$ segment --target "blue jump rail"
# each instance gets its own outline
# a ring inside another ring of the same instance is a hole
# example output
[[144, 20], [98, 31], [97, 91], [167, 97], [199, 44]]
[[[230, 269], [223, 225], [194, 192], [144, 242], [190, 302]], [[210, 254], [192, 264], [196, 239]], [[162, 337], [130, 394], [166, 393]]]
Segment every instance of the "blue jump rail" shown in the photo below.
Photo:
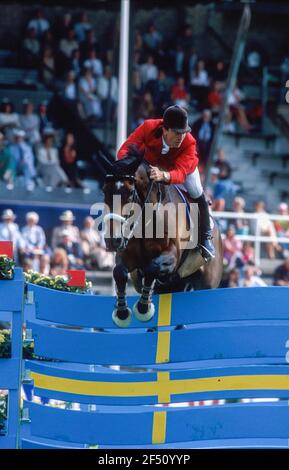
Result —
[[15, 276], [13, 280], [0, 280], [0, 322], [3, 317], [7, 322], [7, 313], [9, 313], [11, 326], [11, 358], [7, 359], [0, 359], [0, 390], [8, 390], [8, 407], [6, 433], [4, 436], [0, 436], [0, 448], [19, 448], [19, 429], [20, 407], [20, 390], [21, 372], [22, 350], [22, 335], [23, 313], [24, 289], [24, 283], [22, 269], [16, 267], [15, 272]]

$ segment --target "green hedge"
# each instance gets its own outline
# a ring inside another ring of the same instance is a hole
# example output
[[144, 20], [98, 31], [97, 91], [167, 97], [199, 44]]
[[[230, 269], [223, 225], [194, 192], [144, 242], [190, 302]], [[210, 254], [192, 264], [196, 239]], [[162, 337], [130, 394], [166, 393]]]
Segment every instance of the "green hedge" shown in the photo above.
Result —
[[0, 255], [0, 280], [2, 279], [6, 279], [10, 280], [13, 279], [14, 275], [15, 262], [10, 258], [5, 255], [1, 254]]

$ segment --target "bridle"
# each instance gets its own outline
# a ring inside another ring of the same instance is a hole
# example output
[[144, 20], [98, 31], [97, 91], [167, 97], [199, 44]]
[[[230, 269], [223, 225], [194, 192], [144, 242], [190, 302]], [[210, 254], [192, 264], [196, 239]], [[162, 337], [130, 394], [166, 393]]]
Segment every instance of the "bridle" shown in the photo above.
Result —
[[123, 235], [123, 228], [126, 224], [130, 216], [130, 213], [126, 216], [122, 216], [118, 214], [113, 213], [109, 213], [105, 215], [103, 219], [104, 223], [106, 223], [110, 220], [116, 220], [122, 224], [121, 237], [121, 242], [118, 248], [117, 247], [117, 252], [123, 251], [127, 247], [128, 243], [141, 219], [142, 218], [146, 203], [148, 203], [153, 188], [156, 183], [157, 185], [157, 211], [162, 201], [162, 194], [159, 182], [150, 181], [146, 195], [144, 200], [141, 204], [141, 198], [135, 185], [136, 177], [132, 175], [121, 175], [119, 176], [110, 174], [105, 177], [105, 182], [120, 182], [126, 180], [133, 182], [133, 188], [132, 193], [128, 199], [131, 204], [140, 203], [141, 209], [127, 237]]

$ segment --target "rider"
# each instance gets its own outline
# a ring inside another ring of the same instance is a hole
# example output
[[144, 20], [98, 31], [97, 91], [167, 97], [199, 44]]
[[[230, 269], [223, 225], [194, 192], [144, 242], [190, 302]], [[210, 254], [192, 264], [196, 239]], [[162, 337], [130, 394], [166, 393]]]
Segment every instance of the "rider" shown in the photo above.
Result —
[[180, 107], [175, 105], [167, 108], [164, 113], [163, 119], [150, 119], [145, 121], [133, 132], [130, 135], [120, 148], [117, 154], [117, 159], [119, 160], [129, 155], [129, 150], [132, 145], [136, 146], [144, 155], [145, 160], [150, 164], [150, 179], [157, 182], [163, 182], [169, 184], [183, 184], [190, 195], [198, 205], [200, 214], [200, 246], [203, 257], [209, 260], [215, 257], [215, 251], [212, 239], [212, 230], [210, 222], [209, 209], [200, 179], [200, 175], [197, 167], [198, 161], [196, 149], [196, 141], [191, 134], [191, 129], [188, 124], [188, 116], [186, 111]]

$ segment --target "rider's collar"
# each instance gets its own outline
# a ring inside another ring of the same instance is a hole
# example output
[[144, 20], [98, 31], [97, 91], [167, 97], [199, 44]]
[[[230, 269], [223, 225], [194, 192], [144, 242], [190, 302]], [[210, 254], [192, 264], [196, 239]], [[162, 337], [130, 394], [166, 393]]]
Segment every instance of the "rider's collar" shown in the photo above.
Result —
[[168, 153], [170, 149], [170, 148], [165, 141], [163, 135], [162, 138], [162, 147], [161, 154], [164, 155]]

